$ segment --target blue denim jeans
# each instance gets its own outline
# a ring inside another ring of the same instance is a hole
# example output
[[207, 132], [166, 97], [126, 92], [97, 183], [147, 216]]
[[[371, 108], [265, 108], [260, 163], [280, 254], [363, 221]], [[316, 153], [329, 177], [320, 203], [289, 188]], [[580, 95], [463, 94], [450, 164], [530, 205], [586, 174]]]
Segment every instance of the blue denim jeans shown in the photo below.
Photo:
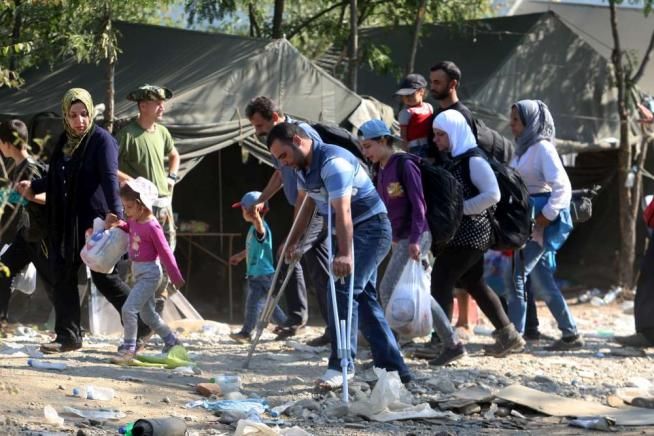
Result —
[[514, 257], [516, 264], [514, 275], [514, 289], [510, 289], [507, 296], [507, 300], [509, 312], [509, 317], [519, 332], [524, 334], [525, 326], [527, 302], [525, 296], [525, 281], [528, 275], [531, 280], [531, 289], [537, 297], [543, 299], [555, 319], [563, 337], [569, 337], [577, 334], [577, 328], [568, 306], [554, 278], [552, 270], [543, 257], [544, 248], [534, 241], [528, 241], [522, 252], [522, 257], [518, 251]]
[[[264, 308], [268, 291], [272, 283], [273, 274], [261, 276], [247, 276], [247, 293], [245, 305], [244, 322], [241, 333], [249, 334], [255, 328], [260, 315]], [[272, 321], [278, 325], [285, 325], [287, 318], [285, 314], [279, 306], [276, 306], [273, 312]]]
[[[353, 230], [354, 254], [354, 292], [351, 337], [350, 335], [351, 357], [350, 365], [352, 370], [357, 348], [357, 333], [359, 329], [370, 345], [375, 366], [390, 371], [397, 371], [404, 383], [412, 378], [409, 369], [405, 364], [398, 345], [387, 322], [377, 297], [376, 286], [378, 267], [390, 249], [392, 236], [390, 222], [386, 214], [378, 214], [356, 225]], [[345, 320], [347, 316], [349, 285], [350, 277], [343, 280], [337, 280], [335, 284], [339, 318]], [[337, 340], [332, 340], [328, 369], [341, 370], [340, 361], [337, 354]], [[336, 338], [331, 292], [328, 291], [329, 313], [329, 329], [332, 338]], [[336, 238], [333, 238], [334, 251], [337, 251]]]

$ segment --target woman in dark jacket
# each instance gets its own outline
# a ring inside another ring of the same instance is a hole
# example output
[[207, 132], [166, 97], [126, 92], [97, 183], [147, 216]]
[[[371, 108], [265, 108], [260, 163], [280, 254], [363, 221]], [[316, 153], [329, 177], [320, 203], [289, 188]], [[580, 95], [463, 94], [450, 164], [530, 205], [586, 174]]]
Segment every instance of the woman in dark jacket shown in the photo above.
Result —
[[[80, 303], [78, 291], [78, 272], [81, 265], [80, 251], [85, 242], [85, 231], [92, 226], [94, 218], [100, 218], [109, 223], [118, 220], [123, 212], [119, 196], [117, 172], [118, 166], [118, 147], [116, 141], [107, 131], [93, 123], [93, 104], [90, 94], [82, 88], [72, 88], [64, 95], [62, 109], [65, 131], [53, 151], [47, 176], [30, 182], [21, 182], [21, 193], [30, 200], [37, 194], [45, 192], [50, 240], [50, 257], [54, 275], [55, 323], [56, 338], [52, 343], [42, 345], [42, 351], [52, 353], [69, 351], [81, 348], [82, 344], [80, 321]], [[116, 274], [103, 274], [92, 272], [92, 278], [98, 289], [119, 312], [129, 291]]]

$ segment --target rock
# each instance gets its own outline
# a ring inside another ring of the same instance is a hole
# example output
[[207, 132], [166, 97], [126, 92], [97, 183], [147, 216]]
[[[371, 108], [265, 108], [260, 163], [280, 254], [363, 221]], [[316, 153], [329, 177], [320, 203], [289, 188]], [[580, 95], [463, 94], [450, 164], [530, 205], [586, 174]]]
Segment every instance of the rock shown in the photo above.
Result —
[[237, 422], [241, 419], [247, 419], [247, 413], [238, 411], [226, 411], [221, 414], [219, 420], [220, 423], [229, 425]]
[[165, 397], [161, 400], [163, 403], [170, 404], [171, 402], [171, 401], [169, 397]]
[[623, 407], [625, 403], [622, 399], [615, 395], [609, 395], [607, 398], [607, 404], [612, 407]]
[[464, 415], [470, 415], [481, 412], [481, 407], [478, 403], [474, 403], [465, 406], [459, 409], [460, 413]]
[[196, 392], [204, 397], [208, 397], [212, 395], [220, 396], [222, 392], [219, 385], [214, 383], [201, 383], [196, 385]]
[[62, 385], [58, 385], [58, 389], [61, 390], [65, 390], [65, 389]]
[[105, 422], [103, 421], [96, 420], [92, 419], [89, 419], [89, 422], [90, 426], [97, 427], [101, 427], [103, 426]]
[[88, 433], [81, 429], [79, 429], [76, 434], [76, 436], [89, 436], [89, 433]]
[[643, 408], [654, 409], [654, 398], [649, 398], [637, 397], [632, 400], [631, 405], [635, 407], [639, 407]]
[[331, 418], [340, 418], [345, 416], [349, 413], [349, 408], [347, 404], [341, 403], [340, 404], [336, 404], [327, 408], [322, 412], [323, 416]]
[[311, 410], [318, 411], [321, 409], [320, 405], [317, 401], [310, 399], [304, 399], [296, 402], [292, 407], [299, 407], [305, 409]]
[[551, 384], [556, 384], [556, 382], [550, 378], [545, 376], [539, 375], [538, 375], [534, 377], [534, 381], [538, 383]]
[[500, 418], [509, 416], [510, 415], [510, 411], [508, 408], [504, 407], [498, 407], [496, 411], [495, 412], [495, 416]]
[[440, 392], [447, 394], [450, 394], [456, 391], [456, 389], [452, 381], [447, 378], [443, 377], [439, 377], [427, 380], [425, 383], [433, 387]]

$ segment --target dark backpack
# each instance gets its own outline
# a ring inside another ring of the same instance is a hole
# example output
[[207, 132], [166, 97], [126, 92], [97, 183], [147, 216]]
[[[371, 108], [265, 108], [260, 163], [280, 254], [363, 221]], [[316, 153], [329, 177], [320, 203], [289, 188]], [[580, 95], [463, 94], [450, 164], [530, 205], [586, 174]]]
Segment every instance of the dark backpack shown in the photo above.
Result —
[[473, 121], [475, 128], [475, 133], [477, 141], [477, 145], [485, 151], [487, 155], [492, 157], [499, 162], [504, 164], [508, 164], [512, 158], [514, 153], [514, 146], [513, 142], [496, 131], [487, 126], [482, 120], [475, 118]]
[[470, 181], [468, 159], [477, 156], [487, 160], [497, 179], [502, 199], [497, 203], [494, 213], [490, 217], [493, 233], [491, 249], [500, 250], [518, 249], [524, 246], [529, 239], [531, 235], [533, 225], [532, 212], [529, 193], [526, 186], [519, 173], [512, 168], [499, 162], [494, 158], [489, 156], [482, 150], [477, 147], [460, 156], [455, 159], [455, 164], [465, 164], [465, 173]]
[[397, 169], [399, 181], [405, 186], [404, 177], [404, 171], [407, 160], [412, 160], [418, 167], [420, 171], [424, 197], [427, 208], [426, 216], [432, 239], [432, 253], [436, 256], [454, 236], [460, 224], [463, 214], [463, 195], [461, 185], [451, 173], [443, 168], [432, 165], [420, 157], [407, 153], [401, 153], [398, 158]]
[[[25, 208], [24, 213], [27, 215], [26, 224], [22, 231], [26, 241], [31, 242], [39, 242], [46, 238], [48, 231], [48, 219], [45, 205], [38, 204], [34, 202], [29, 202]], [[46, 176], [47, 168], [45, 164], [40, 161], [29, 158], [29, 179], [32, 180], [38, 179]]]
[[360, 149], [358, 139], [347, 130], [339, 126], [322, 123], [309, 124], [319, 135], [325, 144], [330, 144], [337, 145], [347, 150], [360, 160], [364, 162], [366, 161]]

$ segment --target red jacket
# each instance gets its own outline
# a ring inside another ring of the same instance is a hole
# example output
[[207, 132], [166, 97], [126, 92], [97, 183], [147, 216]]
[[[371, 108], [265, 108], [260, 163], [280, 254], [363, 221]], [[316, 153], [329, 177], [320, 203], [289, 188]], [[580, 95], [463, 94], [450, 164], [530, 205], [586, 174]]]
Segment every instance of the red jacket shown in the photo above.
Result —
[[653, 199], [645, 210], [643, 214], [643, 217], [647, 226], [651, 229], [654, 229], [654, 201]]

